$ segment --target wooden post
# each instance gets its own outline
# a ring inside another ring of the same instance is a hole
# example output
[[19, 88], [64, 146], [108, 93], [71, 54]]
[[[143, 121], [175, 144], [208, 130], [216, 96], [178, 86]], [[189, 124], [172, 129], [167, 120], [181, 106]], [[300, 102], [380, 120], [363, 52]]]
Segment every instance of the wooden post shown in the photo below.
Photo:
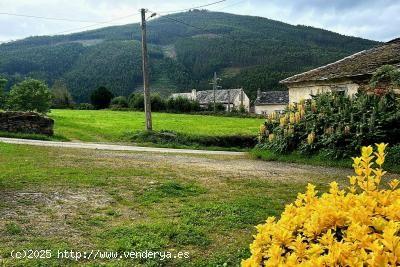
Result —
[[142, 51], [143, 69], [143, 73], [144, 95], [144, 106], [146, 121], [146, 128], [144, 128], [148, 131], [152, 131], [151, 105], [150, 93], [149, 84], [148, 61], [147, 47], [146, 26], [146, 9], [141, 9], [141, 16], [142, 44]]
[[213, 105], [214, 113], [216, 113], [216, 96], [217, 80], [217, 76], [216, 72], [214, 72], [213, 85]]

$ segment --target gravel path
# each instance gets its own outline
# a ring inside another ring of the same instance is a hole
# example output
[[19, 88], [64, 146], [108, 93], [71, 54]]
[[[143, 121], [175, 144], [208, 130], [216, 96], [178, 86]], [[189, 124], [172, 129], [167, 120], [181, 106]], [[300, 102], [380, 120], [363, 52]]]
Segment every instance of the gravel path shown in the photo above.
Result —
[[220, 151], [196, 150], [190, 149], [180, 149], [164, 148], [144, 147], [123, 145], [105, 144], [92, 143], [70, 142], [60, 142], [52, 141], [32, 140], [24, 139], [6, 138], [0, 138], [0, 142], [12, 144], [17, 144], [30, 145], [50, 147], [69, 148], [93, 149], [98, 150], [125, 151], [147, 152], [166, 153], [192, 154], [213, 155], [240, 156], [248, 154], [244, 152]]

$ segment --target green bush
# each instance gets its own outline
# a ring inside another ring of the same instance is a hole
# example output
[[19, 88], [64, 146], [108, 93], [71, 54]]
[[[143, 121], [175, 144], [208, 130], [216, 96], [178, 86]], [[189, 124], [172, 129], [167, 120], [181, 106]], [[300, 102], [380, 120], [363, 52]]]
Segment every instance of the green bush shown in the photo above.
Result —
[[124, 96], [120, 96], [113, 98], [111, 101], [111, 106], [114, 108], [127, 108], [128, 106], [128, 101], [126, 97]]
[[306, 155], [321, 153], [332, 158], [345, 158], [357, 154], [360, 148], [365, 145], [384, 141], [394, 145], [400, 143], [400, 102], [397, 96], [391, 91], [383, 95], [361, 93], [351, 98], [346, 96], [334, 93], [327, 93], [318, 95], [311, 99], [298, 104], [290, 105], [284, 114], [280, 116], [274, 114], [268, 117], [265, 124], [261, 129], [260, 147], [268, 149], [277, 153], [289, 153], [296, 151]]
[[389, 147], [387, 153], [388, 151], [388, 157], [387, 155], [386, 160], [385, 164], [387, 164], [391, 166], [399, 166], [400, 168], [400, 145], [396, 145], [398, 146], [393, 146]]
[[105, 87], [102, 86], [92, 92], [91, 97], [91, 102], [93, 106], [97, 109], [104, 109], [109, 107], [112, 99], [113, 98], [113, 94]]
[[45, 113], [49, 111], [51, 105], [51, 101], [52, 97], [50, 92], [46, 84], [41, 81], [32, 79], [28, 79], [18, 84], [13, 86], [7, 97], [6, 104], [6, 109], [10, 110], [23, 111], [33, 111], [41, 113]]
[[[226, 110], [225, 106], [221, 103], [216, 103], [215, 106], [215, 111], [218, 112], [225, 112]], [[207, 107], [207, 110], [210, 111], [214, 111], [214, 103], [209, 103]]]
[[[140, 93], [132, 93], [129, 97], [128, 99], [129, 107], [133, 109], [134, 110], [140, 111], [144, 111], [144, 95]], [[151, 102], [151, 110], [154, 111], [165, 111], [166, 109], [166, 105], [164, 100], [157, 94], [151, 94], [150, 100]]]
[[166, 108], [168, 112], [184, 113], [195, 112], [200, 111], [201, 109], [199, 102], [191, 100], [180, 96], [176, 98], [170, 98], [168, 99], [166, 104]]
[[92, 104], [88, 103], [78, 103], [80, 104], [76, 104], [74, 107], [74, 109], [79, 110], [94, 110], [95, 108]]

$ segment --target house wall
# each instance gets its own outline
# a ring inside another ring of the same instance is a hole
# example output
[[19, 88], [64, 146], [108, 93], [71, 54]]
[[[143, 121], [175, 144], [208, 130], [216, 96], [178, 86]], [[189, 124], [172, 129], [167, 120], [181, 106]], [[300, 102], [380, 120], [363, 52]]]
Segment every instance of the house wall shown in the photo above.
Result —
[[255, 113], [258, 114], [265, 114], [265, 115], [273, 113], [278, 111], [282, 111], [285, 110], [286, 106], [287, 105], [281, 104], [269, 104], [267, 105], [255, 105]]
[[[243, 105], [246, 111], [249, 112], [250, 110], [250, 100], [248, 96], [243, 92]], [[237, 109], [239, 109], [242, 103], [240, 94], [234, 99], [233, 103], [233, 107]], [[231, 107], [232, 109], [232, 106]]]
[[357, 93], [360, 85], [352, 81], [348, 80], [349, 81], [333, 82], [314, 82], [295, 84], [288, 84], [289, 92], [289, 103], [299, 102], [303, 99], [310, 99], [311, 95], [315, 95], [320, 93], [336, 91], [344, 91], [346, 94], [351, 96]]

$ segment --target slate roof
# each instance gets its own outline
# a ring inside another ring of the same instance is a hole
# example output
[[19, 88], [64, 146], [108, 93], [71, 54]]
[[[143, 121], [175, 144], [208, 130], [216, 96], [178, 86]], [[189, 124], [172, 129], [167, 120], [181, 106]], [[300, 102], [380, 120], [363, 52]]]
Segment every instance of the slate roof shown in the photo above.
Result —
[[[218, 103], [224, 103], [228, 104], [228, 99], [229, 95], [228, 90], [230, 93], [230, 103], [232, 103], [236, 97], [240, 95], [242, 90], [243, 89], [224, 89], [222, 90], [217, 90], [215, 91], [216, 101]], [[197, 101], [201, 104], [206, 104], [210, 103], [214, 101], [214, 97], [213, 90], [206, 90], [204, 91], [197, 91]]]
[[182, 97], [185, 98], [192, 99], [192, 93], [174, 93], [170, 96], [172, 96], [172, 98]]
[[[242, 90], [243, 89], [225, 89], [221, 90], [216, 90], [215, 94], [216, 98], [216, 102], [219, 103], [228, 104], [228, 100], [229, 94], [228, 92], [230, 92], [230, 104], [231, 102], [232, 104], [236, 97], [240, 95]], [[211, 103], [214, 101], [214, 97], [213, 90], [206, 90], [202, 91], [197, 91], [196, 94], [196, 100], [201, 104], [206, 104]], [[191, 94], [193, 93], [176, 93], [171, 95], [173, 96], [171, 97], [175, 98], [179, 96], [191, 99], [193, 95]]]
[[380, 67], [387, 64], [400, 67], [400, 37], [377, 47], [357, 53], [330, 64], [293, 76], [281, 81], [284, 84], [313, 81], [322, 81], [340, 78], [348, 78], [372, 74]]
[[265, 92], [261, 92], [259, 96], [258, 94], [256, 101], [255, 100], [255, 105], [259, 105], [278, 104], [288, 104], [289, 102], [289, 95], [288, 91], [267, 91]]

